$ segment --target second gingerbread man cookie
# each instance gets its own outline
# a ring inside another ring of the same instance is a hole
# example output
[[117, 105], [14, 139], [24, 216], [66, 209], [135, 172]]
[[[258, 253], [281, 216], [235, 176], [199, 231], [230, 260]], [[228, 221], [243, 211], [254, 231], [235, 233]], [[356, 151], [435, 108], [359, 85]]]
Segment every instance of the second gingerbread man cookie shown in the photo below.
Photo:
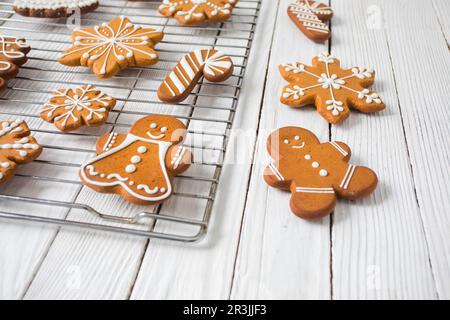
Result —
[[83, 183], [97, 192], [118, 194], [130, 202], [141, 205], [158, 203], [168, 199], [173, 192], [173, 177], [187, 170], [192, 160], [192, 153], [181, 144], [186, 134], [186, 128], [182, 122], [170, 116], [162, 115], [151, 115], [143, 118], [134, 123], [128, 134], [109, 133], [102, 136], [97, 143], [96, 149], [98, 156], [84, 164], [80, 171], [80, 176]]
[[373, 192], [377, 185], [377, 176], [370, 168], [348, 164], [351, 154], [350, 148], [344, 142], [331, 142], [321, 143], [313, 133], [300, 127], [284, 127], [274, 132], [269, 136], [267, 144], [268, 152], [274, 160], [264, 171], [264, 179], [270, 186], [286, 190], [290, 190], [291, 194], [290, 206], [292, 211], [300, 217], [305, 219], [322, 217], [332, 212], [335, 206], [337, 197], [353, 200], [366, 196]]

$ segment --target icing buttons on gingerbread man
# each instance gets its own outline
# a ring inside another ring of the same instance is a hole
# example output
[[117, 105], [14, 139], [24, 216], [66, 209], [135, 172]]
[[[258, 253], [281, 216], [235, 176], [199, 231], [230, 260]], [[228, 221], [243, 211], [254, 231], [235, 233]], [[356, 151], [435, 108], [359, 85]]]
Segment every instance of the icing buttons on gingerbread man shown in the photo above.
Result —
[[349, 116], [350, 111], [350, 107], [365, 113], [373, 112], [383, 110], [385, 106], [378, 94], [368, 89], [374, 82], [375, 78], [375, 71], [371, 69], [360, 67], [356, 67], [349, 69], [342, 69], [338, 59], [326, 53], [323, 53], [318, 56], [313, 58], [312, 66], [308, 66], [299, 62], [279, 65], [279, 69], [282, 76], [290, 84], [283, 88], [282, 94], [280, 100], [282, 103], [295, 108], [311, 104], [316, 106], [317, 110], [328, 122], [333, 124], [341, 122]]
[[126, 200], [136, 204], [152, 204], [164, 201], [173, 193], [173, 177], [187, 170], [192, 160], [192, 154], [187, 148], [181, 145], [186, 133], [186, 128], [182, 122], [170, 116], [162, 115], [151, 115], [138, 120], [130, 129], [129, 134], [124, 134], [112, 132], [102, 136], [97, 143], [96, 149], [98, 156], [84, 164], [80, 171], [80, 178], [85, 185], [98, 192], [119, 194]]
[[366, 196], [374, 191], [377, 185], [377, 176], [371, 169], [361, 166], [348, 164], [351, 154], [350, 148], [343, 142], [331, 142], [321, 143], [313, 133], [300, 127], [284, 127], [275, 131], [269, 136], [267, 144], [268, 151], [274, 161], [267, 166], [264, 172], [264, 179], [270, 186], [286, 190], [290, 190], [291, 194], [290, 206], [292, 211], [301, 218], [309, 219], [322, 217], [332, 212], [335, 206], [337, 197], [353, 200]]

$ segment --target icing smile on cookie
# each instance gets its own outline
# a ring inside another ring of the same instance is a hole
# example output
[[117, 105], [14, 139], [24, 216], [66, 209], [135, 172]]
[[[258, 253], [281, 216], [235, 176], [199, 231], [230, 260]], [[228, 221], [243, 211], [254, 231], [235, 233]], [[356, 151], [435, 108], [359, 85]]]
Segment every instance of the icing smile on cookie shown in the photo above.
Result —
[[[151, 138], [157, 140], [164, 138], [166, 135], [167, 130], [168, 132], [168, 128], [163, 126], [164, 127], [161, 127], [159, 131], [162, 133], [155, 135], [148, 131], [145, 133]], [[150, 124], [150, 128], [152, 129], [156, 129], [158, 126], [158, 124], [153, 122], [153, 123]]]
[[[290, 148], [297, 149], [301, 149], [305, 146], [305, 142], [304, 141], [301, 144], [297, 145], [290, 146], [292, 147]], [[296, 135], [295, 137], [294, 135], [294, 141], [298, 141], [300, 140], [300, 136]], [[285, 144], [289, 144], [291, 142], [287, 139], [283, 139], [285, 140], [283, 141]]]

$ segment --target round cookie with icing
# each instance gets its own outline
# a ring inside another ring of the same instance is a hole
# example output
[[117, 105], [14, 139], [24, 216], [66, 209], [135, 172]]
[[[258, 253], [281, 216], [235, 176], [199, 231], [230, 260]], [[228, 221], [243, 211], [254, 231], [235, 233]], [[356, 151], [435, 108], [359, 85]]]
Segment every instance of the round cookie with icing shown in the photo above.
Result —
[[4, 183], [14, 175], [18, 165], [28, 163], [36, 159], [42, 153], [42, 147], [37, 142], [35, 138], [30, 136], [30, 131], [26, 123], [22, 121], [0, 121], [0, 184]]
[[234, 67], [231, 58], [217, 50], [209, 49], [195, 50], [186, 55], [179, 61], [170, 74], [166, 76], [163, 82], [158, 89], [157, 94], [161, 101], [173, 103], [182, 101], [188, 97], [202, 76], [209, 81], [214, 82], [219, 82], [224, 81], [232, 75]]
[[288, 7], [288, 15], [301, 31], [310, 39], [317, 42], [323, 42], [329, 39], [331, 34], [329, 27], [324, 23], [332, 19], [333, 13], [331, 7], [319, 2], [311, 0], [297, 0]]
[[173, 177], [187, 170], [192, 160], [192, 154], [187, 148], [181, 145], [187, 132], [184, 124], [174, 117], [163, 115], [151, 115], [143, 118], [134, 123], [127, 134], [122, 134], [113, 132], [104, 135], [98, 140], [96, 148], [98, 156], [89, 161], [81, 167], [80, 178], [85, 185], [98, 192], [119, 194], [125, 199], [130, 202], [141, 205], [158, 203], [167, 200], [173, 192]]
[[90, 85], [80, 86], [74, 89], [68, 88], [54, 91], [48, 103], [44, 104], [40, 114], [41, 119], [54, 124], [60, 131], [68, 131], [75, 130], [85, 125], [90, 126], [98, 126], [104, 124], [108, 118], [109, 112], [115, 105], [116, 101], [114, 98]]
[[25, 16], [48, 18], [53, 18], [66, 17], [76, 13], [76, 9], [82, 14], [90, 12], [96, 9], [99, 5], [98, 0], [28, 0], [14, 0], [14, 10], [19, 14]]
[[275, 131], [269, 136], [267, 144], [268, 151], [273, 160], [264, 170], [264, 179], [270, 186], [291, 192], [290, 206], [292, 211], [298, 216], [306, 219], [323, 217], [333, 211], [338, 197], [353, 200], [369, 195], [374, 191], [377, 185], [377, 176], [371, 169], [361, 166], [353, 165], [348, 163], [351, 155], [351, 149], [343, 142], [331, 142], [321, 143], [313, 133], [300, 127], [284, 127]]
[[138, 25], [131, 23], [128, 18], [121, 16], [101, 25], [91, 28], [75, 29], [72, 34], [72, 47], [64, 51], [60, 56], [58, 61], [63, 65], [72, 66], [86, 66], [92, 69], [95, 75], [100, 78], [108, 78], [113, 76], [120, 71], [129, 67], [143, 67], [155, 64], [158, 60], [158, 56], [153, 48], [163, 37], [163, 33], [151, 28], [144, 28]]
[[350, 69], [342, 69], [340, 65], [340, 61], [327, 53], [323, 53], [318, 56], [314, 57], [312, 61], [312, 67], [298, 62], [280, 65], [279, 69], [282, 76], [290, 84], [283, 88], [280, 102], [295, 108], [307, 105], [315, 105], [318, 112], [330, 123], [335, 124], [341, 122], [349, 116], [350, 112], [350, 108], [366, 113], [383, 110], [386, 107], [376, 92], [369, 90], [369, 87], [375, 82], [375, 70], [362, 67], [354, 67]]
[[7, 85], [7, 80], [15, 77], [19, 71], [18, 67], [24, 64], [27, 60], [27, 54], [31, 49], [24, 39], [14, 37], [10, 36], [6, 36], [0, 35], [0, 89], [3, 89]]
[[181, 25], [197, 25], [205, 23], [209, 21], [214, 22], [223, 22], [229, 19], [231, 16], [232, 11], [238, 0], [163, 0], [163, 2], [159, 7], [159, 12], [165, 16], [173, 16]]

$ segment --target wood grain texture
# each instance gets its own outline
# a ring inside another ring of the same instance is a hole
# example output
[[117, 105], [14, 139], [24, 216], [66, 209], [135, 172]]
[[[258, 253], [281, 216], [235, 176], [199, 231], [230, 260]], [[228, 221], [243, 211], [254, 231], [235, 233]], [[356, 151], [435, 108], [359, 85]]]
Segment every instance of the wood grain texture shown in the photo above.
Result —
[[286, 14], [289, 1], [280, 1], [270, 59], [259, 130], [257, 149], [255, 154], [249, 191], [244, 217], [231, 299], [330, 299], [330, 255], [329, 218], [313, 221], [301, 220], [291, 213], [289, 206], [290, 193], [268, 187], [263, 180], [263, 170], [270, 160], [266, 150], [266, 139], [271, 132], [279, 127], [291, 125], [301, 126], [313, 131], [323, 140], [328, 140], [328, 125], [312, 107], [296, 109], [283, 105], [279, 102], [281, 90], [286, 83], [279, 74], [278, 64], [300, 61], [309, 63], [314, 55], [327, 50], [327, 44], [316, 44], [307, 38], [303, 34], [288, 18]]
[[[449, 234], [450, 218], [449, 214], [450, 184], [450, 172], [449, 168], [450, 146], [448, 142], [450, 114], [446, 102], [450, 100], [450, 84], [447, 77], [450, 72], [449, 50], [432, 6], [426, 1], [413, 0], [415, 1], [384, 1], [387, 41], [392, 45], [390, 50], [404, 126], [418, 201], [430, 253], [430, 261], [436, 283], [438, 296], [442, 299], [450, 299], [450, 247]], [[402, 9], [402, 15], [397, 15]], [[428, 45], [423, 45], [425, 40]]]
[[[387, 42], [382, 18], [389, 20], [393, 18], [384, 15], [390, 9], [383, 1], [374, 6], [373, 1], [363, 1], [333, 0], [333, 9], [339, 13], [339, 19], [334, 21], [331, 53], [340, 59], [343, 67], [363, 66], [376, 69], [376, 80], [373, 89], [381, 96], [387, 107], [383, 111], [370, 115], [352, 111], [351, 115], [342, 125], [332, 125], [332, 140], [345, 141], [352, 150], [352, 163], [370, 167], [378, 173], [379, 184], [374, 194], [360, 201], [339, 201], [334, 213], [333, 226], [333, 249], [332, 253], [333, 269], [333, 299], [427, 299], [436, 298], [436, 292], [424, 233], [418, 205], [416, 200], [405, 138], [402, 126], [401, 112], [396, 93], [397, 85], [390, 57], [390, 48], [404, 45], [410, 41], [410, 37], [404, 37], [402, 42]], [[407, 6], [415, 6], [411, 1]]]
[[450, 10], [450, 2], [445, 0], [433, 0], [433, 3], [436, 15], [438, 17], [438, 21], [441, 27], [441, 29], [446, 39], [448, 45], [450, 46], [450, 22], [448, 16], [449, 18]]
[[[231, 134], [224, 166], [210, 225], [210, 229], [203, 242], [192, 247], [183, 245], [170, 245], [152, 240], [147, 251], [131, 297], [133, 299], [225, 299], [229, 297], [244, 205], [246, 197], [247, 186], [250, 170], [250, 163], [254, 148], [254, 142], [260, 105], [264, 84], [264, 78], [269, 52], [264, 49], [270, 47], [271, 35], [276, 12], [273, 8], [271, 3], [265, 1], [262, 6], [248, 65], [240, 99], [237, 108], [233, 130], [236, 132]], [[171, 231], [168, 226], [157, 226], [157, 230]]]

